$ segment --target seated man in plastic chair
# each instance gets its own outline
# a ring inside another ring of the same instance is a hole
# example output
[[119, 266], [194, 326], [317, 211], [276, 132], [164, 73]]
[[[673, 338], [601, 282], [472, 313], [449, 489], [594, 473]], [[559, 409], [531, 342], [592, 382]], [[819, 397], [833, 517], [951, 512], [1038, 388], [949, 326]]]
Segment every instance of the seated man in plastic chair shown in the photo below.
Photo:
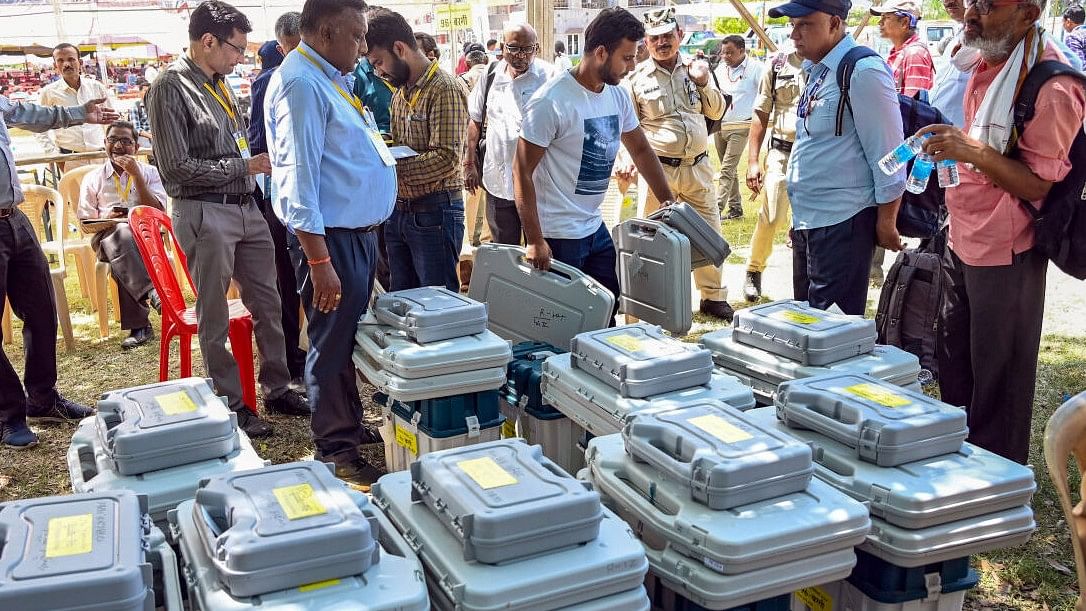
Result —
[[82, 181], [77, 215], [85, 232], [94, 234], [90, 243], [100, 261], [110, 264], [111, 274], [117, 283], [122, 328], [131, 334], [121, 342], [121, 348], [126, 350], [148, 343], [154, 336], [149, 319], [149, 306], [160, 312], [161, 304], [136, 245], [126, 219], [130, 207], [142, 205], [165, 211], [166, 195], [157, 167], [136, 160], [137, 133], [133, 124], [127, 121], [115, 121], [107, 127], [106, 142], [108, 158], [100, 168], [87, 174]]

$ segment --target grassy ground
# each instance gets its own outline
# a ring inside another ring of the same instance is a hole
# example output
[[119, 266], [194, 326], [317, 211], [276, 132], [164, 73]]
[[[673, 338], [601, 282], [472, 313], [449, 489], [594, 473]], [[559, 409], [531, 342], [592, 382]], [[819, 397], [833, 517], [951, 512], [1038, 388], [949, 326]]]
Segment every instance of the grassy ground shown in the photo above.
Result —
[[[1086, 345], [1079, 339], [1049, 335], [1043, 339], [1035, 406], [1032, 464], [1036, 465], [1039, 488], [1034, 500], [1038, 530], [1030, 542], [1022, 547], [979, 556], [975, 563], [981, 575], [981, 585], [968, 596], [967, 609], [1073, 611], [1075, 598], [1074, 560], [1069, 543], [1069, 534], [1054, 490], [1048, 479], [1040, 449], [1045, 421], [1067, 396], [1086, 388]], [[68, 396], [91, 405], [102, 391], [157, 381], [158, 341], [124, 353], [118, 348], [123, 335], [114, 323], [111, 337], [99, 340], [96, 325], [85, 299], [81, 298], [73, 270], [67, 284], [77, 341], [75, 351], [58, 353], [59, 389]], [[0, 448], [0, 501], [65, 493], [71, 490], [64, 458], [73, 429], [72, 425], [37, 428], [42, 442], [38, 448], [22, 452]], [[312, 451], [307, 422], [302, 419], [270, 416], [277, 436], [257, 443], [257, 449], [266, 458], [279, 463], [311, 457]], [[753, 227], [755, 206], [748, 203], [745, 219], [725, 223], [726, 237], [734, 247], [746, 246]], [[15, 344], [3, 346], [18, 371], [22, 371], [23, 355], [19, 320], [15, 320]], [[695, 314], [696, 331], [688, 341], [720, 323]], [[379, 466], [384, 464], [380, 447], [366, 450], [366, 456]], [[377, 420], [377, 408], [367, 399], [367, 419]], [[202, 365], [196, 353], [193, 364], [198, 376]], [[1077, 475], [1072, 482], [1072, 489], [1078, 489]]]

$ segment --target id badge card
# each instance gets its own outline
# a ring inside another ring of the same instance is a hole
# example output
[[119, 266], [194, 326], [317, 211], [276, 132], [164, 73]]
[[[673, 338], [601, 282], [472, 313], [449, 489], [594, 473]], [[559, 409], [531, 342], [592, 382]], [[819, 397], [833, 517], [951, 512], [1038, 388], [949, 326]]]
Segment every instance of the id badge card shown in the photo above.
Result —
[[240, 153], [241, 157], [244, 159], [251, 159], [251, 154], [247, 138], [245, 132], [239, 131], [233, 132], [233, 137]]
[[388, 167], [396, 166], [396, 161], [379, 132], [375, 129], [368, 129], [366, 130], [373, 145], [379, 154], [384, 165]]

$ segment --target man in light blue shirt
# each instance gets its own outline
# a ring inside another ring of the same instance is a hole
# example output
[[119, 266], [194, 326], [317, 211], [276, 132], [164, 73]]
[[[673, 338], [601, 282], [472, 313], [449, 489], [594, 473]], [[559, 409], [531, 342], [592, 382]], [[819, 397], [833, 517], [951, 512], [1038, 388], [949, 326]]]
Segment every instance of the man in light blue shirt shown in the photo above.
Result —
[[[794, 297], [824, 310], [835, 304], [848, 314], [865, 314], [869, 267], [876, 244], [890, 250], [901, 250], [901, 239], [896, 228], [896, 216], [906, 181], [902, 170], [889, 177], [878, 168], [878, 160], [902, 142], [902, 127], [895, 84], [889, 66], [879, 57], [860, 59], [851, 78], [851, 108], [837, 108], [842, 94], [836, 79], [837, 68], [847, 52], [858, 45], [847, 33], [845, 20], [851, 5], [849, 0], [795, 0], [770, 10], [771, 17], [790, 16], [797, 53], [805, 59], [806, 85], [797, 109], [797, 134], [788, 166], [788, 190], [793, 212]], [[835, 135], [840, 113], [841, 135]]]
[[306, 0], [301, 16], [301, 45], [289, 54], [271, 80], [265, 103], [265, 120], [273, 183], [272, 207], [289, 230], [288, 248], [297, 271], [298, 291], [307, 310], [309, 343], [305, 377], [313, 412], [312, 431], [318, 460], [335, 462], [337, 476], [360, 486], [370, 485], [380, 473], [359, 456], [358, 447], [366, 437], [361, 421], [362, 404], [358, 394], [351, 357], [357, 322], [365, 313], [372, 288], [377, 257], [377, 227], [390, 216], [397, 192], [395, 162], [381, 139], [373, 116], [352, 93], [352, 84], [346, 77], [367, 50], [365, 7], [363, 0]]

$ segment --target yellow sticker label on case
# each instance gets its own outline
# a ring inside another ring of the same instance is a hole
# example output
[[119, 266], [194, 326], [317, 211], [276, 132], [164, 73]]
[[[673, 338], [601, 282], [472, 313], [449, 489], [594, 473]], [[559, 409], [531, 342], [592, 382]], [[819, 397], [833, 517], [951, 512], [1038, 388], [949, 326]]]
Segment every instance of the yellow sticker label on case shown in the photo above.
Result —
[[186, 391], [178, 391], [171, 393], [155, 396], [154, 399], [162, 411], [167, 415], [176, 415], [195, 412], [199, 408]]
[[330, 579], [303, 585], [298, 587], [298, 592], [310, 592], [341, 584], [341, 579]]
[[325, 514], [327, 510], [317, 497], [312, 486], [307, 483], [297, 484], [297, 485], [273, 488], [273, 493], [289, 520], [293, 520]]
[[466, 473], [477, 485], [486, 490], [515, 484], [519, 481], [503, 468], [490, 457], [483, 457], [456, 462], [456, 466]]
[[809, 587], [795, 592], [795, 596], [811, 611], [833, 611], [833, 599], [826, 591], [819, 587]]
[[688, 422], [726, 443], [734, 443], [748, 440], [752, 438], [752, 435], [718, 416], [712, 414], [708, 414], [688, 419]]
[[631, 352], [636, 352], [642, 350], [642, 343], [640, 339], [630, 334], [617, 334], [605, 338], [605, 342], [624, 350]]
[[48, 524], [45, 557], [50, 558], [64, 557], [89, 553], [93, 550], [93, 514], [89, 513], [49, 519]]
[[397, 444], [401, 447], [407, 450], [413, 455], [418, 456], [418, 444], [417, 437], [415, 433], [397, 424], [395, 426], [395, 439]]
[[851, 394], [876, 403], [885, 407], [894, 408], [910, 405], [912, 401], [892, 391], [871, 383], [862, 383], [847, 387], [843, 390]]
[[778, 310], [771, 313], [770, 316], [784, 321], [802, 325], [810, 325], [819, 323], [823, 320], [816, 316], [806, 313], [790, 310]]
[[517, 438], [515, 419], [507, 418], [501, 426], [501, 435], [503, 439]]

